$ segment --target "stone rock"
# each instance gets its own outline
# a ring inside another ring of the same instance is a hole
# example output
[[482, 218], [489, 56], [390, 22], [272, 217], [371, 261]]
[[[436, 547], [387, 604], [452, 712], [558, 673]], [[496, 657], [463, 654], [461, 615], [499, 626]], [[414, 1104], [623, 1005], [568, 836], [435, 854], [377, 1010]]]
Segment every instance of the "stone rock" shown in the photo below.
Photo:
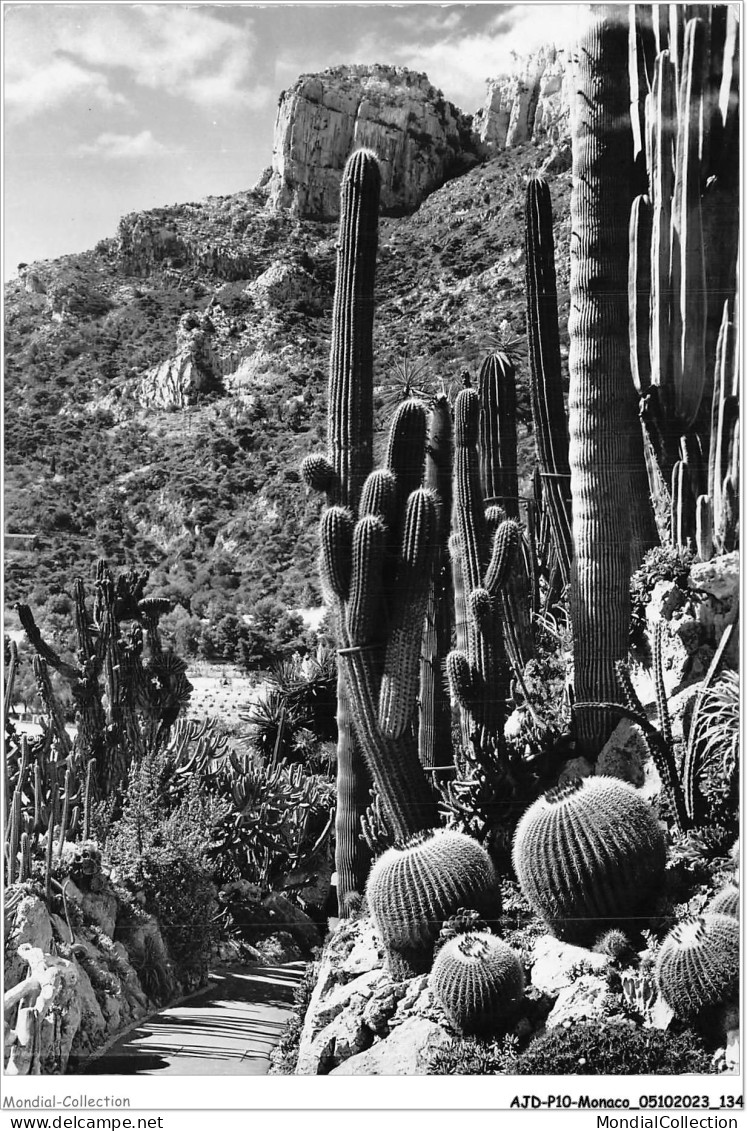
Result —
[[20, 953], [21, 947], [28, 946], [36, 949], [45, 954], [49, 954], [53, 948], [53, 934], [52, 923], [44, 901], [35, 895], [25, 895], [16, 906], [13, 923], [8, 931], [7, 938], [8, 947], [6, 954], [4, 973], [4, 987], [6, 991], [16, 985], [27, 977], [27, 964]]
[[299, 1052], [295, 1074], [302, 1076], [329, 1074], [334, 1068], [350, 1058], [355, 1056], [370, 1045], [373, 1035], [361, 1017], [363, 999], [359, 997], [350, 1001], [347, 1009], [340, 1013], [318, 1033], [316, 1037]]
[[385, 1039], [377, 1041], [367, 1050], [359, 1053], [332, 1070], [329, 1075], [396, 1076], [410, 1076], [427, 1075], [428, 1064], [433, 1054], [451, 1043], [452, 1037], [444, 1028], [431, 1020], [413, 1016], [401, 1024]]
[[552, 47], [543, 47], [537, 52], [527, 56], [517, 57], [512, 73], [488, 80], [485, 104], [475, 113], [473, 127], [486, 152], [492, 152], [531, 141], [550, 140], [557, 148], [564, 147], [570, 135], [570, 98], [569, 93], [570, 71], [566, 64], [565, 53]]
[[425, 75], [399, 67], [375, 65], [336, 66], [315, 74], [303, 74], [281, 95], [275, 123], [271, 177], [268, 184], [270, 208], [287, 208], [302, 218], [330, 219], [338, 216], [341, 173], [349, 155], [361, 145], [373, 149], [379, 159], [382, 177], [381, 204], [386, 213], [413, 209], [459, 166], [466, 168], [478, 160], [467, 118], [432, 86]]
[[608, 993], [608, 987], [606, 977], [594, 974], [583, 974], [571, 984], [560, 989], [555, 1004], [546, 1021], [546, 1027], [550, 1029], [560, 1026], [568, 1027], [576, 1022], [601, 1019], [605, 1016], [605, 999]]
[[212, 384], [212, 376], [201, 370], [191, 352], [183, 351], [162, 363], [145, 371], [139, 381], [135, 395], [141, 406], [166, 409], [185, 408], [194, 402], [198, 394], [210, 388]]
[[590, 761], [580, 756], [575, 758], [569, 759], [564, 763], [558, 778], [558, 784], [562, 784], [571, 779], [577, 777], [583, 778], [594, 775], [595, 771], [594, 765]]
[[320, 312], [329, 302], [330, 297], [311, 273], [299, 264], [277, 261], [272, 264], [247, 287], [247, 292], [259, 303], [266, 307], [277, 306], [302, 307], [308, 312]]
[[649, 755], [638, 727], [627, 719], [622, 719], [605, 744], [597, 760], [595, 774], [615, 777], [628, 782], [637, 787], [642, 786], [645, 778], [644, 763]]
[[395, 1014], [399, 1002], [406, 992], [407, 983], [393, 982], [388, 979], [383, 979], [374, 991], [363, 1011], [363, 1019], [373, 1033], [380, 1036], [386, 1034], [389, 1029], [389, 1023]]
[[19, 947], [19, 955], [28, 968], [28, 975], [38, 979], [41, 986], [41, 992], [36, 1004], [40, 1014], [38, 1052], [40, 1073], [44, 1075], [63, 1075], [67, 1067], [73, 1042], [81, 1022], [81, 1011], [78, 992], [80, 970], [74, 962], [44, 953], [40, 948], [24, 943]]
[[572, 165], [572, 149], [570, 143], [564, 143], [564, 144], [553, 146], [551, 152], [540, 167], [539, 175], [544, 176], [549, 173], [558, 174], [568, 171]]
[[602, 976], [608, 968], [610, 961], [608, 956], [563, 942], [550, 935], [544, 935], [537, 939], [534, 946], [531, 973], [531, 982], [534, 987], [550, 996], [557, 996], [561, 990], [571, 986], [578, 977], [589, 973]]
[[[735, 551], [692, 566], [688, 583], [690, 588], [703, 598], [696, 604], [696, 617], [708, 642], [717, 646], [727, 626], [734, 623], [737, 614], [740, 584], [739, 553]], [[739, 633], [734, 631], [723, 656], [727, 666], [739, 667]]]
[[366, 1002], [370, 999], [383, 975], [382, 970], [373, 970], [361, 975], [349, 982], [338, 984], [319, 1006], [316, 1013], [316, 1019], [320, 1027], [324, 1027], [349, 1005], [353, 998], [357, 998], [362, 1002]]
[[355, 944], [341, 965], [341, 972], [344, 978], [350, 979], [372, 970], [383, 967], [385, 959], [385, 953], [384, 948], [370, 920], [362, 920]]
[[263, 900], [263, 907], [268, 914], [270, 922], [292, 935], [299, 945], [308, 950], [320, 945], [321, 939], [318, 928], [308, 915], [279, 892], [273, 892]]
[[97, 885], [98, 890], [82, 891], [72, 880], [68, 879], [65, 882], [65, 893], [67, 898], [73, 900], [79, 907], [85, 918], [94, 924], [110, 938], [114, 938], [118, 908], [118, 902], [114, 894], [104, 882]]
[[392, 1027], [402, 1024], [411, 1015], [420, 1013], [431, 1005], [432, 1000], [428, 986], [428, 974], [423, 974], [410, 979], [405, 984], [405, 991], [399, 1003], [394, 1017], [391, 1023]]

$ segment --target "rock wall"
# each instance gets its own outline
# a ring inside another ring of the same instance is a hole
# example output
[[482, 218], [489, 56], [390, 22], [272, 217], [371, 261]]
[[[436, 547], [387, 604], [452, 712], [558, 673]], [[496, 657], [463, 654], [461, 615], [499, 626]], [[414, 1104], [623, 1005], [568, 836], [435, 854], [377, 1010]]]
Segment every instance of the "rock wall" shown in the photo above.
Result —
[[488, 153], [532, 141], [547, 140], [558, 146], [564, 144], [570, 137], [570, 97], [569, 90], [570, 72], [564, 51], [551, 47], [543, 47], [536, 53], [526, 57], [517, 57], [513, 73], [488, 80], [485, 104], [475, 115], [473, 126], [476, 136]]
[[477, 155], [469, 119], [443, 97], [424, 75], [399, 67], [376, 65], [372, 66], [340, 66], [315, 74], [302, 75], [280, 98], [275, 126], [271, 177], [267, 183], [271, 208], [284, 207], [303, 218], [330, 219], [338, 215], [341, 172], [349, 155], [358, 146], [372, 147], [380, 159], [382, 175], [382, 209], [391, 213], [410, 211], [452, 174], [475, 163]]

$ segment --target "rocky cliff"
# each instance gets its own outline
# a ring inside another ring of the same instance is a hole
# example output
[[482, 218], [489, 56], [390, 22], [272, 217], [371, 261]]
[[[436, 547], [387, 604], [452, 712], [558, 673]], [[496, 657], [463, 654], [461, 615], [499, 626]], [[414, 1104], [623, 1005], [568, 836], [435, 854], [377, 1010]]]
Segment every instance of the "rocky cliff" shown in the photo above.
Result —
[[475, 115], [473, 124], [476, 137], [489, 153], [531, 141], [549, 141], [560, 148], [568, 141], [570, 132], [569, 117], [570, 100], [568, 86], [570, 74], [565, 52], [554, 47], [545, 47], [527, 57], [517, 57], [512, 73], [488, 81], [485, 104]]
[[409, 212], [453, 173], [467, 169], [478, 160], [470, 120], [430, 84], [426, 75], [399, 67], [375, 65], [371, 66], [340, 66], [315, 74], [304, 74], [281, 96], [276, 117], [271, 175], [266, 185], [271, 208], [288, 208], [299, 217], [329, 219], [338, 215], [341, 172], [350, 153], [360, 145], [375, 149], [382, 167], [382, 210], [391, 214]]

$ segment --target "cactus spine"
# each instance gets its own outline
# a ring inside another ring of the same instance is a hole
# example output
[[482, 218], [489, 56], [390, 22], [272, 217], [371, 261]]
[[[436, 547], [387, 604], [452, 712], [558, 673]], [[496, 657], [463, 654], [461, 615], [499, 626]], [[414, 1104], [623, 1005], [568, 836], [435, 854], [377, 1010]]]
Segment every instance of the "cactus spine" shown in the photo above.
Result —
[[628, 784], [614, 778], [599, 775], [584, 779], [573, 779], [541, 796], [524, 814], [516, 830], [513, 848], [513, 867], [526, 898], [559, 938], [582, 942], [595, 938], [603, 931], [616, 926], [629, 927], [631, 919], [641, 916], [663, 877], [666, 857], [665, 840], [653, 810]]
[[509, 518], [519, 519], [516, 419], [516, 395], [515, 368], [505, 353], [496, 353], [488, 356], [481, 365], [478, 381], [478, 393], [480, 400], [480, 474], [485, 505], [499, 504]]
[[[573, 188], [571, 198], [571, 220], [574, 239], [571, 246], [570, 391], [569, 397], [571, 486], [575, 556], [571, 589], [571, 607], [574, 635], [574, 689], [577, 700], [618, 700], [619, 693], [614, 663], [627, 657], [628, 643], [631, 522], [630, 511], [630, 481], [620, 470], [631, 465], [630, 437], [638, 427], [629, 363], [627, 313], [628, 237], [632, 159], [628, 86], [623, 80], [628, 62], [628, 33], [613, 7], [598, 6], [577, 51], [573, 113]], [[594, 760], [612, 728], [609, 716], [591, 709], [576, 712], [579, 752]]]
[[[508, 692], [508, 668], [503, 639], [494, 602], [509, 574], [510, 554], [518, 538], [517, 526], [509, 518], [495, 532], [491, 551], [488, 525], [481, 490], [476, 446], [479, 426], [479, 397], [474, 389], [464, 389], [456, 399], [455, 414], [454, 502], [457, 540], [452, 544], [454, 553], [458, 544], [460, 582], [463, 589], [460, 599], [466, 612], [467, 648], [454, 650], [447, 658], [447, 672], [454, 699], [477, 727], [493, 737], [500, 735]], [[490, 578], [492, 590], [486, 589], [485, 578]]]
[[524, 987], [523, 971], [519, 957], [506, 943], [488, 931], [476, 931], [458, 935], [443, 946], [436, 957], [428, 981], [431, 992], [456, 1027], [465, 1034], [489, 1034], [505, 1029], [523, 995]]
[[388, 953], [391, 972], [406, 976], [427, 970], [431, 963], [434, 945], [443, 922], [462, 908], [477, 910], [486, 921], [496, 921], [501, 911], [500, 887], [495, 869], [486, 850], [472, 838], [454, 831], [440, 829], [420, 832], [401, 845], [387, 850], [372, 867], [367, 886], [368, 903], [378, 932]]
[[[373, 152], [363, 149], [353, 152], [345, 167], [341, 184], [339, 235], [329, 375], [327, 457], [316, 455], [306, 457], [301, 470], [309, 486], [326, 490], [330, 506], [341, 508], [336, 518], [322, 520], [322, 582], [338, 611], [339, 636], [344, 637], [340, 602], [347, 600], [352, 548], [341, 528], [351, 526], [358, 509], [362, 487], [372, 468], [373, 402], [373, 361], [372, 342], [380, 180], [379, 165]], [[340, 914], [346, 915], [349, 896], [363, 889], [371, 857], [360, 837], [360, 822], [370, 799], [371, 779], [354, 736], [348, 693], [340, 671], [338, 675], [336, 853], [337, 889]], [[337, 523], [339, 537], [325, 530], [324, 521]]]
[[536, 449], [542, 483], [542, 493], [547, 502], [555, 549], [564, 585], [569, 584], [573, 547], [571, 510], [568, 425], [563, 398], [551, 202], [548, 184], [543, 178], [534, 178], [528, 183], [526, 201], [526, 263], [527, 319], [531, 378], [530, 391]]
[[740, 932], [739, 921], [732, 916], [710, 912], [678, 924], [665, 939], [657, 958], [655, 977], [660, 994], [678, 1017], [685, 1019], [697, 1016], [710, 1007], [736, 1002], [739, 992], [739, 966]]
[[429, 415], [424, 485], [435, 493], [437, 513], [436, 553], [426, 609], [420, 667], [419, 723], [418, 736], [420, 761], [427, 768], [435, 768], [438, 781], [451, 774], [451, 708], [441, 665], [451, 645], [452, 615], [452, 588], [448, 556], [449, 523], [451, 508], [452, 429], [450, 405], [444, 395], [434, 399]]

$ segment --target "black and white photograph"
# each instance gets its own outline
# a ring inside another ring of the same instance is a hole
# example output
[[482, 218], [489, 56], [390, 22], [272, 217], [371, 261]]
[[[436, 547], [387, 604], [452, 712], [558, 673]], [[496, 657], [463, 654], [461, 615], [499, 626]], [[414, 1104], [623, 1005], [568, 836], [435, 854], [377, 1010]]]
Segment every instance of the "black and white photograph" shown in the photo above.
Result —
[[4, 1128], [201, 1128], [213, 1112], [227, 1131], [266, 1108], [328, 1128], [410, 1123], [418, 1109], [445, 1129], [462, 1110], [481, 1128], [530, 1126], [733, 1131], [744, 1124], [740, 1018], [741, 909], [740, 380], [742, 357], [741, 4], [369, 3], [87, 3], [3, 2], [3, 1060], [0, 1119]]

